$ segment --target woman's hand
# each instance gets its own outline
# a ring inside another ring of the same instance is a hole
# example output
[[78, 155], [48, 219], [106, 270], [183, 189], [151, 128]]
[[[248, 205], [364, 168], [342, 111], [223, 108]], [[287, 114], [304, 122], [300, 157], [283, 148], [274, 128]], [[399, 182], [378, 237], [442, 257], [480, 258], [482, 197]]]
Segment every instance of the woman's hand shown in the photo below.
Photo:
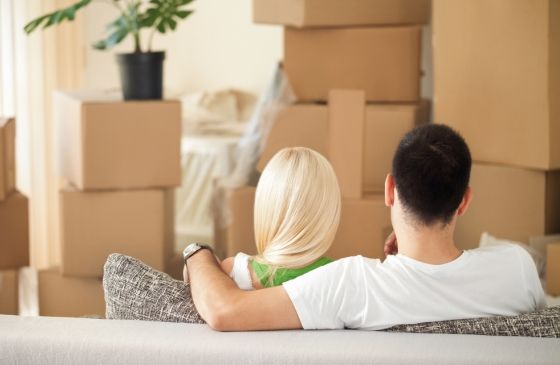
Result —
[[394, 255], [398, 253], [398, 244], [396, 236], [394, 230], [387, 238], [385, 241], [384, 250], [384, 252], [386, 256], [390, 255]]

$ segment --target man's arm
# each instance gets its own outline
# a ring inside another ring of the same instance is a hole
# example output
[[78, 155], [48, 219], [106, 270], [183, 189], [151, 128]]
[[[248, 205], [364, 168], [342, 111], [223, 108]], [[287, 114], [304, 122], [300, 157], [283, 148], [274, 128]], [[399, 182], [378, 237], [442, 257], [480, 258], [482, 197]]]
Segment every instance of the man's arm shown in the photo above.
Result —
[[220, 268], [213, 255], [209, 250], [203, 249], [188, 259], [188, 272], [192, 295], [195, 306], [202, 317], [213, 329], [221, 331], [270, 330], [275, 329], [295, 329], [302, 328], [298, 315], [288, 295], [282, 286], [254, 291], [242, 291], [235, 284]]

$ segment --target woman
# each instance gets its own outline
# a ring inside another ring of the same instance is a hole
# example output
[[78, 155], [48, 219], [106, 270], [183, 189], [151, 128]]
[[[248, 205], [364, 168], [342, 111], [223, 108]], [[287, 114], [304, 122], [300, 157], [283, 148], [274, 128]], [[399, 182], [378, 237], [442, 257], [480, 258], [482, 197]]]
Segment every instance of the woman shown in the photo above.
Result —
[[335, 173], [329, 162], [317, 152], [307, 148], [297, 147], [280, 150], [269, 162], [261, 175], [256, 191], [254, 210], [254, 229], [258, 255], [252, 256], [241, 253], [222, 261], [221, 267], [236, 283], [240, 289], [250, 290], [279, 285], [286, 281], [333, 261], [323, 256], [332, 244], [339, 224], [341, 205], [340, 191]]

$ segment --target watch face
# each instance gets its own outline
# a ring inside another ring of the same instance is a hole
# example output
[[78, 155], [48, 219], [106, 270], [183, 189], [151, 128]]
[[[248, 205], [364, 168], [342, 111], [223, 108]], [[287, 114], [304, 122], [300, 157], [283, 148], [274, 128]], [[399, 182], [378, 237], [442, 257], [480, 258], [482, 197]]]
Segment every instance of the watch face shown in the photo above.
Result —
[[199, 250], [202, 247], [198, 244], [196, 243], [192, 243], [188, 245], [183, 252], [183, 257], [185, 261], [188, 257], [189, 257], [195, 252]]

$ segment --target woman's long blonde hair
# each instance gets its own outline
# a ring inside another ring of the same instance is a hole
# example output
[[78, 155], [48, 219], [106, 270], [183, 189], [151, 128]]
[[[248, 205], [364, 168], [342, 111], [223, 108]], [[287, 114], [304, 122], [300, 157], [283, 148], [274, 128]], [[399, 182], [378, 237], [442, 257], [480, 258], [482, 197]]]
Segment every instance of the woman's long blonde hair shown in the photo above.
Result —
[[278, 268], [294, 268], [303, 267], [319, 259], [330, 247], [334, 239], [340, 220], [341, 201], [339, 185], [333, 169], [325, 157], [313, 150], [302, 147], [284, 149], [275, 154], [265, 168], [260, 178], [256, 191], [254, 210], [254, 228], [258, 255], [252, 258], [258, 262], [269, 265], [271, 269], [269, 280]]

